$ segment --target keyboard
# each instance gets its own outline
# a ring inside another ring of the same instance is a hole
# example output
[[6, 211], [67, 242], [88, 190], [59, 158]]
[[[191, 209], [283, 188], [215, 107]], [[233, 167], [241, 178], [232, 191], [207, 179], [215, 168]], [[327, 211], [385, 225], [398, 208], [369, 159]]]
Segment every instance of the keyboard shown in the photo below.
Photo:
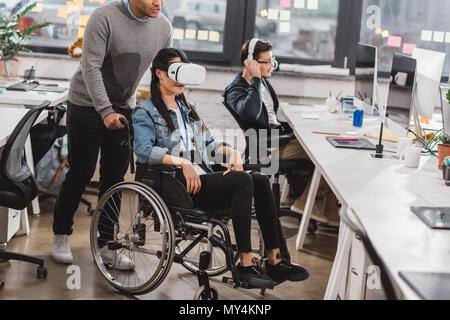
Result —
[[450, 229], [450, 207], [411, 207], [411, 211], [416, 214], [419, 218], [431, 228], [436, 229]]
[[6, 89], [8, 90], [17, 91], [29, 91], [39, 86], [37, 83], [28, 83], [20, 82], [7, 87]]

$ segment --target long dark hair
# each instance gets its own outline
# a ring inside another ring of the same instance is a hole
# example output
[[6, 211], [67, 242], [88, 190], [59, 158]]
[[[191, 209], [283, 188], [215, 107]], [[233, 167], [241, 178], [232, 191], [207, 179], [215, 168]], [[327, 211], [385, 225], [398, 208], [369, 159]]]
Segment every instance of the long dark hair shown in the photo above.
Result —
[[[153, 104], [165, 120], [171, 132], [175, 130], [175, 126], [173, 122], [169, 112], [167, 106], [162, 97], [160, 87], [160, 83], [159, 79], [156, 74], [157, 68], [154, 66], [161, 65], [168, 65], [171, 60], [178, 57], [181, 58], [182, 62], [189, 63], [187, 56], [180, 50], [173, 48], [165, 48], [160, 50], [156, 56], [153, 61], [151, 72], [152, 75], [150, 92], [151, 90], [151, 97]], [[198, 115], [188, 102], [183, 92], [181, 95], [176, 96], [176, 98], [180, 99], [191, 112], [192, 118], [197, 121], [201, 121]], [[202, 126], [204, 131], [203, 124]]]

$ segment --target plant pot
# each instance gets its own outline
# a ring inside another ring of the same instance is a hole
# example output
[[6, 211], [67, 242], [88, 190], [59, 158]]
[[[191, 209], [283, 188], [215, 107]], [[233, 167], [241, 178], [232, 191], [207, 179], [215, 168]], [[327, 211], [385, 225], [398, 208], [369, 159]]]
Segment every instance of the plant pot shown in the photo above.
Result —
[[21, 61], [17, 58], [11, 58], [13, 59], [6, 60], [6, 71], [5, 68], [5, 64], [4, 64], [2, 59], [0, 59], [0, 77], [7, 77], [5, 78], [12, 77], [18, 77], [19, 70], [21, 63]]
[[441, 165], [445, 158], [445, 157], [450, 156], [450, 144], [438, 144], [438, 152], [439, 160], [438, 166], [439, 170], [442, 170]]

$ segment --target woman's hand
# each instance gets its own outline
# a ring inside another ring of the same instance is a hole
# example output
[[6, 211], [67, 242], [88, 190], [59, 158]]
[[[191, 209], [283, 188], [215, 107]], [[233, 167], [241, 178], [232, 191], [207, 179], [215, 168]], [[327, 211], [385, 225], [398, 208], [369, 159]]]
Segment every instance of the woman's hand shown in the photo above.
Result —
[[191, 162], [185, 159], [181, 164], [182, 171], [186, 181], [186, 184], [187, 192], [192, 194], [194, 195], [198, 193], [200, 191], [201, 187], [201, 180], [199, 176], [195, 170]]
[[232, 170], [233, 167], [236, 171], [243, 171], [243, 165], [240, 152], [234, 149], [230, 149], [230, 159], [228, 167], [224, 174], [225, 175]]

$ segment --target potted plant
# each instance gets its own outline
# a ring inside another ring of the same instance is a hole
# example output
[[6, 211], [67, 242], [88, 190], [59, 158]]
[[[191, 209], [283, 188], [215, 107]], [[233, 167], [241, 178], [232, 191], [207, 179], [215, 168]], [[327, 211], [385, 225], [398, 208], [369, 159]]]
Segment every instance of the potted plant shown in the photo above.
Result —
[[443, 161], [444, 161], [445, 157], [450, 156], [450, 136], [446, 134], [442, 134], [435, 138], [438, 142], [438, 158], [439, 160], [438, 167], [441, 171], [442, 169], [441, 165]]
[[27, 25], [23, 22], [22, 18], [31, 10], [36, 7], [37, 2], [34, 2], [25, 7], [26, 8], [12, 16], [10, 20], [4, 18], [0, 18], [0, 76], [17, 76], [19, 62], [16, 57], [19, 52], [29, 52], [30, 50], [24, 47], [25, 42], [31, 39], [31, 35], [37, 32], [42, 28], [49, 26], [51, 23], [44, 21]]

